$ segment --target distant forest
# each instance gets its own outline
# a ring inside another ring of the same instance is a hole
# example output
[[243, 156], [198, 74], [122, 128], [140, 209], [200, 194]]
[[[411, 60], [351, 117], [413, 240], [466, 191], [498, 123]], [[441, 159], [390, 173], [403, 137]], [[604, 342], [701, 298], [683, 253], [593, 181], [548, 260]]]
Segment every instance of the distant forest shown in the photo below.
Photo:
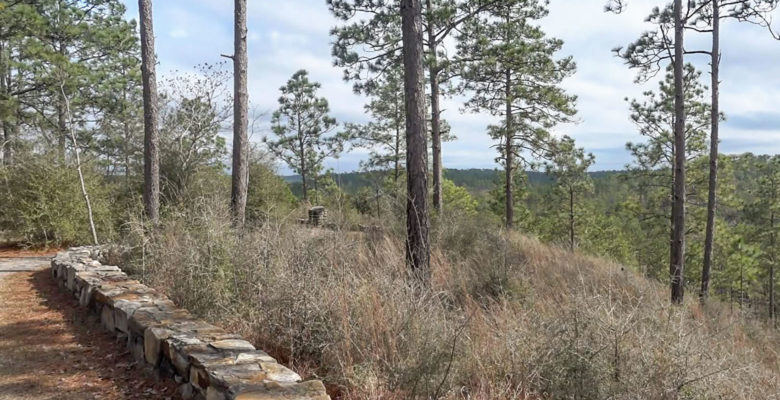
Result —
[[[502, 170], [494, 169], [444, 169], [444, 178], [451, 180], [455, 185], [466, 188], [472, 195], [478, 197], [484, 195], [493, 190], [501, 179]], [[332, 173], [332, 178], [343, 191], [349, 194], [354, 194], [363, 188], [371, 187], [373, 181], [372, 172], [350, 172], [346, 173]], [[554, 183], [554, 179], [546, 173], [538, 171], [527, 171], [528, 183], [532, 185], [549, 185]], [[301, 175], [289, 175], [282, 178], [290, 185], [293, 194], [297, 197], [302, 197]], [[598, 188], [599, 181], [625, 173], [625, 171], [596, 171], [588, 173]]]

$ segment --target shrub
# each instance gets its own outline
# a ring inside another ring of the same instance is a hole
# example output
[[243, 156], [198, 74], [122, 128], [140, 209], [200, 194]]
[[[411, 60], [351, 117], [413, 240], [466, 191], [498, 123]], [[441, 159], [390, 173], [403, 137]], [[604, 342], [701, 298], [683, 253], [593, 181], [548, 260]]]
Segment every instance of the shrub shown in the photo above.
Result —
[[[3, 206], [0, 210], [0, 225], [25, 241], [29, 244], [44, 244], [63, 245], [92, 243], [86, 208], [82, 195], [78, 177], [75, 167], [65, 166], [53, 155], [31, 155], [18, 159], [14, 165], [0, 170], [0, 179], [4, 183], [0, 188], [3, 192]], [[83, 168], [85, 181], [90, 198], [99, 239], [105, 241], [115, 238], [117, 220], [113, 219], [119, 212], [112, 208], [114, 191], [87, 163]]]
[[717, 304], [705, 310], [694, 300], [679, 307], [668, 306], [664, 287], [609, 262], [552, 248], [519, 234], [499, 231], [493, 223], [477, 215], [454, 218], [438, 229], [434, 245], [433, 278], [430, 290], [422, 291], [408, 281], [402, 237], [311, 229], [272, 220], [238, 235], [229, 224], [229, 211], [224, 202], [202, 202], [196, 209], [172, 213], [147, 237], [140, 228], [130, 242], [137, 247], [130, 264], [152, 285], [168, 293], [174, 301], [211, 320], [238, 331], [297, 370], [323, 378], [336, 399], [436, 399], [733, 398], [737, 399], [768, 398], [780, 391], [776, 350], [777, 334], [749, 324]]

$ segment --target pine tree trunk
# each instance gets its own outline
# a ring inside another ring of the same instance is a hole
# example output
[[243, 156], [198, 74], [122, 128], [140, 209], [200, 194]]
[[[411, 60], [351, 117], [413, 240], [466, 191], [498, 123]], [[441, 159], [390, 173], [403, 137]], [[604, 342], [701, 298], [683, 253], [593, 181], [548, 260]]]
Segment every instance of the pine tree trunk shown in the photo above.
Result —
[[234, 53], [233, 57], [234, 67], [234, 121], [231, 203], [235, 225], [242, 228], [244, 224], [248, 189], [248, 157], [249, 153], [248, 134], [248, 100], [247, 77], [248, 64], [247, 47], [247, 9], [246, 0], [235, 0]]
[[154, 41], [152, 9], [151, 0], [139, 0], [140, 28], [142, 59], [142, 66], [144, 122], [144, 206], [147, 217], [153, 224], [157, 224], [159, 220], [159, 158], [157, 117], [158, 107], [156, 72], [156, 59]]
[[308, 201], [307, 171], [306, 159], [305, 152], [305, 148], [303, 138], [301, 131], [301, 118], [298, 114], [298, 136], [301, 167], [302, 188], [303, 194], [303, 198], [304, 202]]
[[711, 68], [711, 128], [710, 161], [706, 230], [705, 235], [704, 256], [701, 280], [700, 298], [706, 300], [709, 294], [709, 287], [715, 229], [715, 219], [717, 204], [716, 194], [719, 152], [718, 147], [719, 111], [719, 76], [720, 36], [720, 7], [719, 0], [713, 0], [714, 4], [713, 10], [712, 33]]
[[[775, 318], [775, 299], [774, 288], [775, 284], [774, 273], [774, 267], [777, 260], [777, 256], [776, 247], [777, 243], [775, 227], [775, 214], [774, 209], [770, 212], [770, 242], [771, 256], [769, 268], [769, 278], [768, 289], [769, 293], [768, 316], [769, 322], [774, 322]], [[777, 183], [773, 178], [772, 187], [772, 200], [771, 204], [775, 205], [777, 201]]]
[[[2, 133], [0, 145], [0, 165], [9, 165], [7, 154], [11, 144], [10, 131], [9, 133], [7, 127], [8, 125], [7, 118], [3, 118], [0, 121], [0, 130]], [[4, 42], [0, 41], [0, 98], [7, 99], [9, 98], [8, 91], [8, 83], [7, 78], [9, 69], [5, 60], [5, 47]]]
[[405, 102], [406, 116], [407, 162], [407, 240], [406, 259], [413, 276], [426, 286], [430, 280], [430, 271], [429, 228], [427, 196], [428, 192], [427, 177], [427, 145], [425, 123], [425, 104], [421, 5], [420, 0], [401, 0], [400, 9], [402, 20]]
[[682, 0], [674, 0], [674, 22], [675, 26], [674, 61], [675, 101], [675, 123], [674, 127], [675, 155], [674, 193], [673, 206], [674, 231], [671, 246], [670, 272], [671, 278], [671, 302], [677, 304], [682, 303], [684, 296], [685, 216], [686, 189], [685, 184], [686, 173], [685, 168], [685, 114], [683, 76], [683, 37]]
[[59, 94], [56, 105], [57, 119], [57, 128], [58, 148], [60, 159], [64, 162], [66, 155], [67, 127], [66, 122], [65, 99], [63, 94]]
[[510, 89], [511, 81], [510, 70], [505, 71], [505, 94], [506, 98], [505, 123], [505, 170], [505, 227], [511, 230], [514, 226], [514, 210], [513, 187], [513, 176], [514, 152], [512, 140], [513, 120]]
[[575, 245], [575, 226], [574, 203], [574, 190], [571, 188], [569, 188], [569, 227], [570, 245], [570, 249], [573, 253]]
[[395, 137], [394, 160], [394, 183], [397, 183], [400, 177], [400, 167], [401, 147], [400, 149], [401, 141], [401, 127], [399, 122], [401, 118], [400, 109], [401, 108], [399, 97], [396, 90], [394, 96], [394, 102], [395, 118], [394, 122], [395, 130]]
[[431, 94], [431, 123], [433, 182], [433, 206], [436, 211], [440, 212], [442, 208], [442, 174], [441, 149], [440, 104], [439, 72], [436, 60], [436, 47], [434, 29], [432, 22], [432, 15], [433, 9], [431, 0], [426, 0], [426, 9], [429, 16], [427, 33], [428, 41], [428, 48], [432, 63], [429, 69], [429, 74]]

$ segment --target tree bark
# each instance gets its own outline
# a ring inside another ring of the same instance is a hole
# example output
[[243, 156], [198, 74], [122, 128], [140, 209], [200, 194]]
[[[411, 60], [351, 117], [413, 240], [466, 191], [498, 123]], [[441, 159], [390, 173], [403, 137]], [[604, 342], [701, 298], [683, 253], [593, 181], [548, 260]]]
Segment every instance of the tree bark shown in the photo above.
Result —
[[719, 84], [720, 34], [720, 7], [719, 0], [713, 0], [711, 67], [711, 124], [710, 163], [708, 193], [707, 217], [705, 237], [704, 256], [701, 279], [700, 299], [706, 300], [709, 294], [709, 287], [715, 229], [715, 219], [717, 204], [716, 194], [719, 152], [718, 147], [719, 111]]
[[675, 143], [675, 161], [673, 215], [674, 223], [673, 240], [671, 244], [670, 274], [671, 278], [671, 302], [677, 304], [682, 303], [684, 296], [685, 219], [685, 205], [686, 193], [685, 180], [686, 176], [685, 159], [685, 114], [683, 76], [684, 61], [683, 56], [683, 37], [682, 0], [674, 0], [675, 46], [674, 50], [675, 112], [674, 137]]
[[505, 176], [505, 227], [511, 230], [514, 226], [514, 210], [513, 187], [513, 169], [514, 159], [512, 138], [513, 120], [510, 89], [511, 81], [510, 70], [505, 71], [505, 94], [506, 98], [505, 123]]
[[[8, 130], [8, 118], [7, 117], [0, 119], [0, 131], [2, 131], [2, 142], [0, 142], [0, 165], [10, 165], [8, 154], [11, 144], [10, 132]], [[0, 40], [0, 98], [8, 99], [8, 82], [7, 77], [9, 72], [5, 58], [5, 44]]]
[[433, 64], [429, 67], [429, 75], [431, 95], [431, 126], [433, 182], [433, 206], [436, 211], [441, 212], [443, 199], [442, 196], [442, 177], [441, 148], [440, 105], [439, 101], [440, 93], [438, 74], [439, 74], [438, 66], [436, 60], [436, 47], [434, 29], [432, 22], [432, 15], [433, 9], [431, 0], [426, 0], [426, 8], [429, 16], [427, 33], [428, 39], [428, 50]]
[[570, 248], [573, 253], [575, 245], [575, 226], [574, 203], [574, 191], [571, 187], [569, 190], [569, 223]]
[[[769, 321], [773, 323], [775, 319], [775, 297], [774, 288], [775, 284], [774, 273], [774, 267], [777, 260], [777, 256], [776, 249], [777, 241], [775, 227], [775, 213], [773, 208], [770, 214], [770, 240], [771, 258], [769, 268], [769, 281], [768, 288], [769, 293], [768, 316]], [[773, 175], [772, 184], [772, 199], [771, 203], [774, 207], [777, 201], [777, 184]], [[771, 172], [774, 176], [774, 171]]]
[[57, 116], [58, 148], [60, 159], [64, 162], [66, 155], [66, 141], [68, 136], [67, 129], [66, 121], [65, 100], [65, 95], [63, 90], [61, 93], [59, 93], [56, 105]]
[[398, 95], [397, 89], [394, 94], [394, 114], [395, 118], [394, 122], [395, 130], [395, 138], [394, 161], [394, 183], [398, 183], [400, 177], [401, 149], [401, 122], [400, 124], [401, 116], [401, 109], [402, 107], [401, 100]]
[[301, 172], [302, 183], [303, 197], [304, 202], [308, 201], [307, 173], [305, 148], [303, 134], [302, 129], [302, 124], [300, 112], [298, 112], [297, 115], [298, 139], [299, 150], [300, 154]]
[[248, 188], [248, 155], [249, 151], [248, 136], [248, 100], [247, 77], [248, 64], [247, 47], [247, 7], [246, 0], [235, 0], [234, 53], [233, 57], [234, 69], [234, 121], [231, 203], [235, 225], [242, 228], [245, 222], [245, 216]]
[[427, 197], [427, 145], [425, 123], [425, 104], [421, 4], [420, 0], [401, 0], [400, 7], [402, 22], [405, 104], [406, 114], [407, 163], [407, 239], [406, 260], [413, 276], [425, 286], [430, 280], [429, 225]]
[[142, 53], [142, 66], [144, 122], [144, 204], [147, 217], [156, 225], [159, 220], [159, 158], [157, 118], [158, 103], [156, 76], [156, 59], [154, 43], [152, 8], [152, 0], [139, 0], [140, 30]]

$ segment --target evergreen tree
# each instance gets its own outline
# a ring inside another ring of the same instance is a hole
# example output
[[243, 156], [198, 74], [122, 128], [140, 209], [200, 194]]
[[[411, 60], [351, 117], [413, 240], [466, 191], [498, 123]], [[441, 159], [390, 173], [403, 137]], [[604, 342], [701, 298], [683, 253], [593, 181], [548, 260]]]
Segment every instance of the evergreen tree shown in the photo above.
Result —
[[[674, 134], [675, 111], [674, 76], [671, 68], [663, 81], [659, 82], [658, 92], [647, 91], [643, 101], [633, 100], [629, 102], [632, 122], [636, 125], [641, 135], [648, 139], [644, 143], [628, 143], [627, 147], [634, 158], [634, 164], [629, 167], [631, 183], [638, 196], [634, 198], [634, 205], [630, 207], [640, 220], [644, 230], [656, 233], [642, 238], [638, 238], [638, 242], [644, 242], [649, 246], [643, 249], [642, 256], [649, 256], [644, 262], [650, 269], [651, 275], [660, 277], [658, 262], [667, 258], [662, 249], [672, 234], [672, 216], [669, 212], [674, 191], [674, 179], [676, 156]], [[706, 100], [706, 88], [698, 82], [701, 74], [689, 63], [685, 68], [684, 86], [685, 100], [689, 111], [685, 123], [685, 138], [688, 145], [685, 149], [684, 158], [687, 162], [705, 155], [710, 108]], [[696, 183], [695, 188], [701, 188], [704, 183]], [[662, 232], [668, 232], [669, 237]]]
[[[401, 22], [394, 2], [383, 0], [328, 0], [329, 7], [334, 16], [347, 23], [330, 31], [334, 39], [332, 52], [336, 66], [343, 67], [345, 79], [354, 82], [355, 91], [370, 94], [388, 72], [399, 62], [401, 50]], [[447, 132], [441, 116], [440, 101], [443, 90], [454, 75], [456, 59], [448, 57], [447, 44], [464, 24], [472, 20], [479, 14], [501, 3], [497, 0], [425, 0], [423, 12], [423, 37], [425, 60], [429, 83], [430, 129], [433, 177], [433, 207], [440, 211], [442, 207], [442, 190], [441, 186], [443, 170], [441, 159], [441, 144]]]
[[143, 92], [144, 116], [144, 190], [143, 194], [145, 213], [152, 223], [157, 224], [159, 217], [159, 204], [160, 182], [159, 171], [160, 167], [159, 152], [158, 117], [158, 104], [156, 73], [156, 58], [154, 40], [152, 0], [139, 0], [140, 28], [141, 34]]
[[407, 158], [407, 192], [406, 221], [407, 229], [406, 252], [406, 261], [414, 278], [423, 285], [429, 285], [431, 276], [430, 263], [429, 219], [427, 196], [428, 192], [427, 144], [425, 130], [425, 97], [423, 60], [422, 9], [420, 0], [401, 0], [400, 5], [402, 28], [406, 128]]
[[385, 169], [392, 169], [394, 182], [398, 182], [401, 173], [406, 151], [406, 141], [404, 135], [405, 113], [404, 108], [403, 71], [399, 68], [394, 68], [378, 79], [376, 87], [371, 92], [371, 100], [364, 107], [367, 114], [371, 116], [373, 120], [366, 124], [347, 124], [345, 131], [352, 141], [354, 146], [367, 148], [371, 150], [368, 160], [362, 165], [366, 170]]
[[576, 98], [568, 94], [559, 86], [562, 80], [574, 73], [575, 65], [570, 57], [555, 60], [555, 54], [563, 44], [561, 40], [549, 38], [533, 22], [548, 14], [542, 2], [534, 0], [511, 0], [504, 2], [465, 24], [459, 44], [459, 53], [462, 58], [462, 89], [472, 94], [466, 105], [467, 109], [476, 112], [486, 112], [502, 118], [501, 125], [488, 127], [488, 133], [492, 139], [498, 141], [499, 162], [505, 169], [505, 223], [508, 228], [512, 228], [514, 204], [512, 183], [515, 170], [533, 165], [533, 157], [542, 156], [551, 149], [552, 139], [548, 131], [558, 123], [570, 121], [575, 112], [574, 105]]
[[560, 210], [565, 210], [566, 218], [566, 228], [570, 250], [574, 250], [576, 242], [576, 231], [579, 219], [584, 208], [582, 203], [585, 196], [593, 191], [593, 184], [587, 172], [588, 168], [595, 162], [595, 157], [589, 153], [585, 153], [583, 149], [575, 146], [574, 140], [565, 136], [560, 142], [556, 144], [555, 149], [549, 157], [550, 161], [546, 165], [546, 172], [556, 180], [553, 192], [553, 200], [550, 204]]
[[337, 157], [343, 150], [345, 138], [341, 135], [326, 136], [336, 127], [336, 120], [329, 116], [330, 109], [326, 98], [317, 97], [317, 91], [320, 87], [320, 83], [308, 81], [308, 71], [300, 70], [293, 75], [286, 85], [280, 88], [282, 95], [278, 100], [280, 107], [273, 115], [271, 122], [273, 131], [277, 138], [272, 141], [267, 141], [270, 150], [298, 174], [302, 176], [303, 190], [303, 199], [308, 201], [309, 179], [315, 179], [322, 167], [322, 162], [329, 157]]
[[231, 207], [236, 225], [242, 228], [245, 221], [246, 215], [247, 194], [249, 182], [249, 169], [248, 106], [247, 72], [248, 66], [247, 43], [247, 7], [246, 0], [235, 0], [234, 13], [234, 53], [232, 57], [234, 68], [233, 78], [234, 82], [233, 153], [232, 167], [231, 202]]

